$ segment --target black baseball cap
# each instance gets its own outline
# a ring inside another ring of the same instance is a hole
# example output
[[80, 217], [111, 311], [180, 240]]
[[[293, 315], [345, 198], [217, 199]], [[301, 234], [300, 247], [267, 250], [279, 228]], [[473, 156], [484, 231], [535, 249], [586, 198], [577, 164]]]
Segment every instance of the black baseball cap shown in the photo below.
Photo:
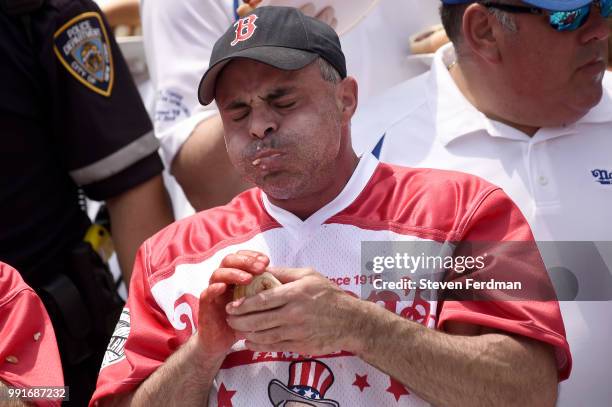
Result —
[[332, 27], [314, 18], [306, 16], [295, 7], [266, 6], [257, 8], [244, 17], [236, 21], [216, 42], [213, 49], [208, 70], [204, 74], [198, 88], [198, 99], [201, 104], [208, 105], [214, 100], [217, 75], [233, 58], [246, 58], [261, 62], [283, 70], [298, 70], [313, 62], [317, 57], [322, 57], [336, 69], [342, 78], [347, 77], [346, 64], [338, 36]]

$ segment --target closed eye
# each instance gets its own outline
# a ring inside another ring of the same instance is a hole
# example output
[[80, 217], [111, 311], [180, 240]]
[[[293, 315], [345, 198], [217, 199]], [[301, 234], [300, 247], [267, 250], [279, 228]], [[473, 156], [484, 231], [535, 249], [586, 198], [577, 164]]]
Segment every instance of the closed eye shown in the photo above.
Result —
[[293, 107], [296, 103], [294, 100], [293, 102], [283, 103], [276, 103], [276, 107], [283, 109], [285, 108], [289, 108]]
[[241, 121], [243, 119], [247, 117], [249, 113], [249, 110], [247, 109], [244, 110], [239, 112], [236, 112], [236, 114], [232, 115], [232, 120], [235, 122]]

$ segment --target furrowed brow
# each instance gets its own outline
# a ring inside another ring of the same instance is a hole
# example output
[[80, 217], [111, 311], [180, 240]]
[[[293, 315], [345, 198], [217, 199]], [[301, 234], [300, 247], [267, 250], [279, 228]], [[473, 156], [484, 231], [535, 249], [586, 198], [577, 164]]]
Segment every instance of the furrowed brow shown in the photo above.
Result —
[[[266, 102], [270, 102], [274, 101], [294, 92], [298, 88], [294, 87], [284, 87], [280, 88], [276, 88], [264, 97], [259, 96], [259, 99]], [[221, 108], [224, 110], [236, 110], [250, 107], [249, 103], [239, 100], [235, 100], [228, 103]]]
[[223, 107], [223, 110], [236, 110], [246, 108], [250, 107], [249, 106], [248, 104], [242, 101], [241, 101], [236, 100], [229, 103]]
[[295, 91], [297, 89], [294, 87], [282, 87], [284, 88], [279, 88], [275, 89], [266, 96], [262, 98], [261, 96], [260, 99], [269, 102], [274, 101], [283, 97]]

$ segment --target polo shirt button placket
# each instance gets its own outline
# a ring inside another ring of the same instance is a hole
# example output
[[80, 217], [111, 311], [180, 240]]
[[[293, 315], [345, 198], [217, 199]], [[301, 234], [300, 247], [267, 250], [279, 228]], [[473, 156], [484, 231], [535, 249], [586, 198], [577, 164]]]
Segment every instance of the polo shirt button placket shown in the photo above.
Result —
[[543, 205], [548, 207], [559, 205], [559, 195], [558, 186], [555, 179], [551, 178], [556, 174], [548, 151], [548, 145], [545, 141], [533, 142], [533, 139], [530, 144], [529, 164], [533, 188], [534, 188], [534, 203], [538, 206]]

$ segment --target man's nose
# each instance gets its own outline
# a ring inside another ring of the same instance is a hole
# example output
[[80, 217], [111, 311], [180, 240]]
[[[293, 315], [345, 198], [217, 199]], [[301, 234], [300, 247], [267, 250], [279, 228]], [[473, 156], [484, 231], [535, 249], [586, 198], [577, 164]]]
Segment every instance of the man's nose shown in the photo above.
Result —
[[580, 38], [581, 43], [585, 44], [592, 41], [598, 41], [607, 40], [610, 35], [610, 27], [606, 18], [602, 17], [600, 8], [598, 6], [592, 5], [590, 14], [582, 32]]
[[251, 116], [250, 129], [250, 133], [254, 138], [262, 139], [274, 132], [278, 129], [278, 123], [273, 112], [268, 109], [264, 108], [265, 109], [253, 109]]

